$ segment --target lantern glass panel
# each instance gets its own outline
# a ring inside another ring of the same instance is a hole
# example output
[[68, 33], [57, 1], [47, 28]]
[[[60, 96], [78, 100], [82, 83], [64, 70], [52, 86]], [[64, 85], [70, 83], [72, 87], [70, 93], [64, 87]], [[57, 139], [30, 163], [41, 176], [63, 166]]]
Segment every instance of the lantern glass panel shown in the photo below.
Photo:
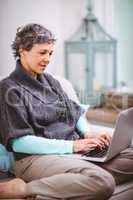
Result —
[[76, 90], [80, 90], [86, 87], [86, 78], [85, 74], [86, 64], [86, 58], [85, 54], [81, 53], [72, 53], [68, 55], [69, 72], [69, 78], [71, 82]]
[[113, 87], [114, 87], [114, 72], [115, 74], [113, 67], [114, 60], [112, 52], [108, 51], [95, 51], [94, 54], [94, 61], [93, 72], [94, 70], [93, 79], [94, 80], [93, 87], [94, 91], [95, 89], [95, 84], [97, 84], [97, 88], [99, 84], [99, 90], [100, 88], [104, 90], [109, 89]]
[[[70, 80], [77, 92], [81, 102], [87, 104], [91, 102], [95, 105], [94, 97], [96, 97], [103, 92], [112, 88], [116, 87], [116, 80], [117, 76], [116, 61], [117, 57], [116, 53], [117, 43], [116, 39], [106, 32], [100, 24], [98, 20], [95, 16], [92, 11], [92, 6], [90, 2], [89, 2], [87, 10], [88, 10], [87, 14], [85, 18], [84, 17], [80, 26], [77, 30], [69, 39], [65, 41], [65, 60], [66, 78]], [[96, 104], [97, 106], [97, 101]]]

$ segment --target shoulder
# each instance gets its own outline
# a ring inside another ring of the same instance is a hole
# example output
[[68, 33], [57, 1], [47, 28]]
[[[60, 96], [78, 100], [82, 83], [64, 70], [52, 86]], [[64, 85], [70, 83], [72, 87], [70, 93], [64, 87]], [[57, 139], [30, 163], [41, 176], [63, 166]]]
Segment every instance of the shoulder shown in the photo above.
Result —
[[0, 99], [3, 98], [5, 98], [7, 96], [13, 96], [17, 94], [20, 94], [20, 87], [9, 77], [6, 78], [0, 81]]
[[0, 81], [0, 89], [5, 89], [3, 90], [13, 87], [17, 87], [17, 84], [9, 77], [6, 78]]

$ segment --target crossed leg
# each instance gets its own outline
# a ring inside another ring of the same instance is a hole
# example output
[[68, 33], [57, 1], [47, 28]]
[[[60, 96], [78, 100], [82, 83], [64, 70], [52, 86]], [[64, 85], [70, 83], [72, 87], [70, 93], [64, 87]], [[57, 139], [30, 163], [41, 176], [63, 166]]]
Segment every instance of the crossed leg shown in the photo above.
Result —
[[[37, 200], [56, 200], [66, 199], [73, 200], [101, 200], [108, 199], [113, 192], [115, 186], [115, 182], [119, 184], [129, 180], [133, 178], [133, 148], [129, 148], [122, 152], [120, 155], [104, 164], [99, 164], [97, 165], [86, 161], [68, 158], [69, 157], [55, 156], [32, 156], [28, 157], [16, 162], [15, 169], [16, 176], [21, 178], [25, 181], [24, 186], [25, 189], [22, 195], [14, 194], [16, 198], [20, 197], [33, 196]], [[14, 187], [19, 188], [21, 184], [14, 184]], [[10, 186], [8, 182], [5, 188]], [[0, 199], [2, 193], [0, 191]], [[1, 188], [1, 182], [0, 184], [0, 189]]]
[[28, 158], [16, 162], [16, 168], [15, 166], [16, 175], [20, 177], [27, 182], [28, 182], [27, 187], [27, 195], [36, 196], [36, 199], [51, 200], [69, 199], [70, 200], [94, 200], [103, 200], [108, 198], [113, 193], [115, 185], [115, 181], [111, 174], [106, 171], [100, 167], [92, 163], [81, 160], [69, 158], [67, 157], [57, 156], [32, 156]]

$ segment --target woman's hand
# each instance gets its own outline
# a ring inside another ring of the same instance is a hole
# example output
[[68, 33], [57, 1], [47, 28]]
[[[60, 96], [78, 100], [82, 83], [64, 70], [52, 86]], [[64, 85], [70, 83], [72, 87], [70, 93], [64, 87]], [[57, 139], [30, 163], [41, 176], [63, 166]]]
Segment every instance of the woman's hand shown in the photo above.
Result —
[[103, 139], [104, 141], [103, 137], [102, 139], [99, 137], [93, 137], [95, 138], [91, 137], [93, 138], [81, 139], [74, 141], [73, 146], [73, 151], [74, 153], [83, 152], [90, 151], [96, 148], [97, 147], [99, 147], [101, 150], [103, 146]]
[[112, 138], [109, 134], [102, 134], [100, 135], [99, 136], [100, 140], [102, 140], [105, 145], [109, 146], [111, 142]]
[[108, 134], [106, 133], [98, 135], [99, 134], [93, 133], [86, 133], [84, 136], [85, 139], [93, 139], [91, 138], [95, 139], [93, 138], [99, 139], [102, 143], [102, 147], [107, 146], [109, 146], [111, 142], [112, 137]]

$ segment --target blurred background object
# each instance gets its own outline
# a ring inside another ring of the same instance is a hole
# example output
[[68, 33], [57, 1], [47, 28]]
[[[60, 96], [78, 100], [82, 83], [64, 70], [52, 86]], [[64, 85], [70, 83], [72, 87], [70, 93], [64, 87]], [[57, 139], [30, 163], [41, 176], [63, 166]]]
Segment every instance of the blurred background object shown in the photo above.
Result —
[[81, 98], [81, 93], [88, 97], [92, 96], [94, 97], [98, 97], [97, 93], [103, 92], [116, 87], [117, 83], [116, 76], [117, 78], [117, 67], [116, 62], [117, 46], [116, 48], [117, 43], [116, 39], [106, 32], [97, 19], [93, 13], [93, 5], [94, 1], [88, 0], [87, 15], [82, 19], [81, 24], [79, 28], [65, 43], [65, 62], [66, 76], [72, 83], [82, 103], [89, 103], [89, 99]]

